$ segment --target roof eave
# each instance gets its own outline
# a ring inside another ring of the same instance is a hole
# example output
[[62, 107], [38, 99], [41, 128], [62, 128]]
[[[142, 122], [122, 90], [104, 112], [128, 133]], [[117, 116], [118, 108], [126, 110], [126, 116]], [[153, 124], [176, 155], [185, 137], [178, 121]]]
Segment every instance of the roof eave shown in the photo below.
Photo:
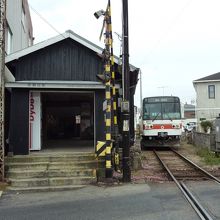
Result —
[[220, 79], [216, 80], [194, 80], [193, 83], [203, 83], [216, 82], [220, 82]]
[[92, 89], [104, 89], [105, 87], [105, 85], [100, 82], [82, 81], [16, 81], [14, 82], [9, 82], [5, 84], [5, 87], [8, 88], [21, 88], [40, 89], [87, 89], [85, 90]]

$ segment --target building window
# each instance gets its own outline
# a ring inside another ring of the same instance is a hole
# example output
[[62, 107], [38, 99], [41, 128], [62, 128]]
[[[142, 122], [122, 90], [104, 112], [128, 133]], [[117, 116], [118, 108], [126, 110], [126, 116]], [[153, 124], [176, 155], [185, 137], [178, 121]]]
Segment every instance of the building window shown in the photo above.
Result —
[[209, 85], [208, 87], [208, 91], [209, 99], [215, 99], [215, 85]]

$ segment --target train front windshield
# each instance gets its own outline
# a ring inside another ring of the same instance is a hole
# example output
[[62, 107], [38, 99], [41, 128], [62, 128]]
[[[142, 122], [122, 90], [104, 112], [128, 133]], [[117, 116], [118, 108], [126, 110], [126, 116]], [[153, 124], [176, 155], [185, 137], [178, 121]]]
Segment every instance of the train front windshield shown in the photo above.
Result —
[[143, 106], [143, 119], [146, 120], [166, 120], [181, 119], [180, 104], [179, 98], [175, 97], [166, 97], [168, 98], [163, 97], [160, 98], [148, 98], [144, 99]]

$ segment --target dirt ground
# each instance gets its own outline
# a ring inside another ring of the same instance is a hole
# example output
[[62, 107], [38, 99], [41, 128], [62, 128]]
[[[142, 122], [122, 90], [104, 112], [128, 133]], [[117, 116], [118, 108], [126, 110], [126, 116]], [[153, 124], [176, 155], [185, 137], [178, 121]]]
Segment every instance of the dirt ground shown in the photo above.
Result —
[[179, 147], [178, 152], [182, 154], [194, 162], [198, 165], [204, 167], [205, 165], [205, 164], [200, 156], [198, 156], [196, 152], [197, 152], [197, 148], [194, 146], [190, 144], [185, 143], [187, 142], [182, 142], [180, 148]]
[[183, 142], [180, 149], [179, 148], [179, 152], [194, 162], [198, 165], [205, 169], [206, 170], [210, 172], [214, 175], [219, 177], [220, 175], [220, 165], [209, 165], [205, 164], [204, 159], [199, 156], [196, 153], [198, 149], [198, 148], [193, 145], [189, 144], [188, 144], [185, 142]]
[[[136, 183], [153, 182], [164, 182], [169, 181], [168, 175], [167, 174], [163, 169], [160, 164], [153, 152], [149, 151], [142, 151], [142, 169], [136, 171], [132, 171], [132, 182]], [[197, 155], [197, 148], [194, 146], [185, 142], [182, 142], [180, 147], [177, 151], [188, 158], [201, 167], [210, 172], [214, 175], [219, 177], [220, 175], [220, 165], [210, 166], [211, 165], [206, 165], [201, 157]]]

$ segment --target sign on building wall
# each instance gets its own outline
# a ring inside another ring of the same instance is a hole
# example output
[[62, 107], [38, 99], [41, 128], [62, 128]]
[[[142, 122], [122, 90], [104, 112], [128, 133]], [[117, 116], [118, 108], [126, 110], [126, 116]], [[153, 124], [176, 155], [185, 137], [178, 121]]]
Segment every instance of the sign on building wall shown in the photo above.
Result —
[[40, 92], [30, 92], [29, 95], [29, 149], [32, 150], [41, 150], [41, 99]]

